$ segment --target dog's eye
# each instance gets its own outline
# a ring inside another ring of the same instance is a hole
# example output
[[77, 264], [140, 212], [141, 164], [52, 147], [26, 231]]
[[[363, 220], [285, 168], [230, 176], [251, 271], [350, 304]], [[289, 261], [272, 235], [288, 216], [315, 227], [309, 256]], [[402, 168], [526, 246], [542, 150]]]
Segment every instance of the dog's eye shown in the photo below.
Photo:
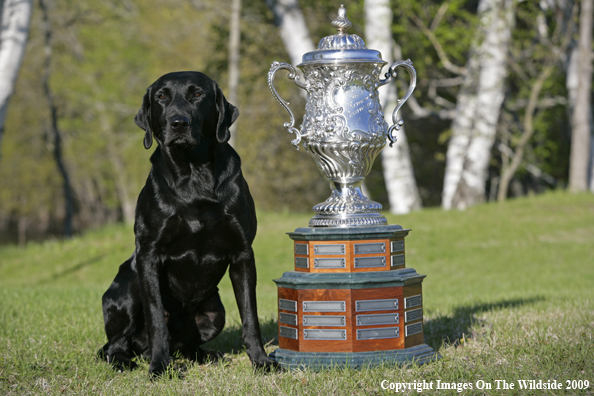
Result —
[[196, 98], [201, 96], [201, 93], [199, 92], [195, 92], [193, 96], [194, 97]]
[[163, 100], [167, 98], [166, 97], [164, 94], [159, 94], [158, 96], [158, 100], [159, 99]]

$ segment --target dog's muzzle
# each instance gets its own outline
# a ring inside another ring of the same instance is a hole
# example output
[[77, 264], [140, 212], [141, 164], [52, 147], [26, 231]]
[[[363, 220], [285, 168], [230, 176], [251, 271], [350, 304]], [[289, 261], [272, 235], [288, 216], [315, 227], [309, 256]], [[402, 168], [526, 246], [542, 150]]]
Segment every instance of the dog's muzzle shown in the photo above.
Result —
[[193, 145], [197, 143], [197, 142], [194, 136], [192, 136], [191, 125], [190, 120], [186, 116], [180, 115], [174, 115], [168, 120], [169, 126], [169, 132], [165, 142], [166, 146], [171, 143], [177, 143]]

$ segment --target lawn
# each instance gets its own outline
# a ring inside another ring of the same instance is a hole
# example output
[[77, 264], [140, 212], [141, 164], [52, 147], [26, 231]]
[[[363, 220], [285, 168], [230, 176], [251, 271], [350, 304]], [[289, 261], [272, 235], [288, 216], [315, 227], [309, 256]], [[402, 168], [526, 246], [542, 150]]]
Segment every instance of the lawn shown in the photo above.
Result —
[[[120, 395], [205, 394], [298, 394], [329, 395], [394, 393], [398, 382], [410, 388], [424, 382], [434, 388], [422, 393], [441, 394], [500, 394], [594, 394], [594, 194], [572, 195], [558, 192], [496, 204], [481, 205], [461, 212], [430, 209], [402, 216], [387, 216], [390, 223], [413, 229], [407, 238], [407, 265], [428, 276], [423, 282], [425, 342], [437, 349], [442, 359], [420, 366], [385, 366], [359, 370], [296, 371], [271, 374], [254, 373], [241, 344], [239, 317], [228, 276], [220, 286], [221, 296], [227, 311], [227, 328], [209, 346], [224, 351], [231, 361], [218, 365], [190, 365], [182, 377], [149, 381], [147, 362], [134, 372], [115, 372], [105, 363], [95, 361], [95, 353], [106, 340], [102, 327], [101, 296], [115, 275], [119, 265], [131, 255], [134, 244], [132, 226], [110, 226], [69, 240], [0, 248], [0, 395], [48, 394]], [[272, 280], [292, 269], [292, 242], [285, 233], [306, 225], [311, 214], [273, 213], [259, 212], [259, 232], [254, 247], [258, 268], [258, 310], [268, 353], [276, 349], [276, 286]], [[561, 390], [519, 389], [530, 386], [560, 384]], [[416, 389], [406, 389], [406, 394], [418, 394]]]

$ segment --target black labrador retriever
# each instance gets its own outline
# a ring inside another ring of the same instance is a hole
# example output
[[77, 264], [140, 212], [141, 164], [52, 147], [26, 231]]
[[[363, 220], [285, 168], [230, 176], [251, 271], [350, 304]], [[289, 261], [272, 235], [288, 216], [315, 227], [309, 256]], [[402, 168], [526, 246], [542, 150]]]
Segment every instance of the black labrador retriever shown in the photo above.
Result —
[[172, 353], [177, 352], [189, 359], [202, 362], [207, 358], [216, 360], [221, 354], [203, 351], [199, 346], [220, 334], [225, 322], [225, 311], [220, 299], [217, 286], [228, 268], [242, 322], [242, 338], [252, 365], [268, 369], [274, 365], [263, 349], [256, 307], [256, 272], [252, 242], [256, 233], [256, 218], [253, 200], [240, 168], [240, 157], [228, 143], [230, 136], [229, 128], [239, 115], [238, 110], [227, 102], [216, 82], [199, 72], [177, 72], [164, 75], [148, 88], [141, 108], [135, 118], [135, 123], [145, 130], [144, 147], [149, 150], [155, 136], [158, 146], [151, 157], [152, 169], [138, 199], [134, 227], [136, 242], [134, 254], [120, 266], [118, 274], [102, 298], [105, 329], [108, 341], [98, 354], [119, 369], [135, 367], [134, 356], [150, 357], [149, 372], [153, 375], [161, 375], [170, 363]]

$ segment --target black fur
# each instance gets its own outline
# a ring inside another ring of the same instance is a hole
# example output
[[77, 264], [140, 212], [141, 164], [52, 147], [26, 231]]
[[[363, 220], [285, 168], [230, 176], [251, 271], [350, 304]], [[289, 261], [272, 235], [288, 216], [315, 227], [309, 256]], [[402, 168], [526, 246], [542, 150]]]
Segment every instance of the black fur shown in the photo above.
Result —
[[141, 108], [135, 118], [136, 124], [145, 130], [144, 147], [150, 148], [154, 137], [159, 144], [151, 157], [152, 169], [138, 199], [135, 220], [136, 247], [133, 256], [122, 264], [113, 282], [103, 297], [103, 314], [108, 341], [98, 354], [119, 369], [135, 367], [134, 356], [150, 357], [149, 372], [153, 375], [163, 374], [170, 362], [172, 353], [179, 351], [184, 357], [201, 362], [207, 357], [215, 360], [221, 354], [203, 351], [199, 346], [220, 334], [225, 322], [225, 312], [216, 287], [228, 268], [242, 322], [242, 337], [249, 357], [255, 367], [271, 368], [273, 364], [263, 349], [256, 307], [256, 272], [252, 243], [256, 233], [256, 218], [254, 204], [240, 168], [240, 158], [229, 144], [229, 128], [239, 115], [237, 109], [227, 102], [216, 82], [199, 72], [177, 72], [164, 75], [148, 88]]

